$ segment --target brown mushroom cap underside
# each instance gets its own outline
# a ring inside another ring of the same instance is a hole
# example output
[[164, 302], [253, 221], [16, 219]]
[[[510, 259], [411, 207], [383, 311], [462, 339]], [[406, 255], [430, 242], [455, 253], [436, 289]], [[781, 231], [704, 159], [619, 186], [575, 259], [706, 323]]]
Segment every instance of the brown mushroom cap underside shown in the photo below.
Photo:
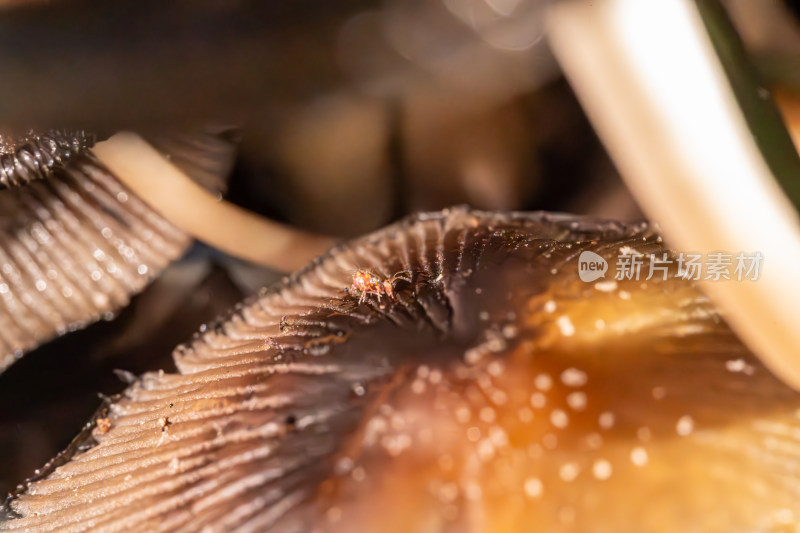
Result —
[[[148, 373], [113, 402], [92, 433], [92, 448], [62, 458], [8, 503], [14, 518], [1, 525], [6, 530], [49, 531], [523, 531], [713, 531], [794, 530], [800, 512], [798, 395], [776, 380], [737, 340], [693, 283], [670, 275], [645, 282], [611, 280], [619, 252], [662, 255], [662, 240], [647, 226], [591, 221], [565, 215], [483, 213], [460, 208], [415, 217], [340, 247], [235, 310], [229, 319], [207, 328], [173, 354], [180, 374]], [[609, 260], [607, 277], [586, 284], [577, 277], [577, 256], [590, 249]], [[359, 294], [351, 288], [354, 273], [365, 272], [392, 285], [392, 291]]]

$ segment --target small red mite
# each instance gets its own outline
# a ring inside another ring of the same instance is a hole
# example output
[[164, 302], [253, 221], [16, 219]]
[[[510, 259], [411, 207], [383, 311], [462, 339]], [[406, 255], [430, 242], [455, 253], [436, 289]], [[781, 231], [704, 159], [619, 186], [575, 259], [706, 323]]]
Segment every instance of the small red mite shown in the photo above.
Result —
[[363, 302], [368, 294], [372, 294], [377, 296], [379, 300], [382, 295], [386, 295], [391, 298], [394, 295], [392, 281], [390, 280], [384, 280], [366, 270], [359, 270], [354, 273], [352, 283], [350, 290], [360, 293], [359, 303]]

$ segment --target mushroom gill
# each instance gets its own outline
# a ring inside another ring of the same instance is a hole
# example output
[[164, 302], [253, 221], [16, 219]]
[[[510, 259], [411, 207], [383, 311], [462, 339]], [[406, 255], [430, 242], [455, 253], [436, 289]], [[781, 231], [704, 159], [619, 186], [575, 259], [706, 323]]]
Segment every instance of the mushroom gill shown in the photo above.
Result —
[[607, 278], [585, 283], [578, 279], [577, 257], [588, 249], [607, 259], [612, 273], [619, 253], [669, 254], [652, 228], [549, 214], [494, 214], [460, 208], [418, 216], [332, 250], [304, 269], [239, 306], [228, 319], [205, 328], [173, 353], [179, 374], [147, 373], [110, 404], [91, 429], [9, 500], [4, 530], [49, 531], [449, 531], [501, 532], [512, 531], [789, 531], [799, 524], [800, 396], [773, 377], [737, 340], [705, 297], [672, 269], [645, 282]]
[[[143, 201], [100, 162], [90, 150], [94, 143], [94, 137], [82, 131], [71, 132], [54, 130], [46, 133], [30, 132], [23, 136], [0, 135], [0, 189], [0, 225], [0, 373], [24, 353], [53, 337], [81, 327], [102, 317], [108, 317], [127, 304], [132, 295], [142, 290], [164, 267], [183, 253], [192, 239]], [[224, 187], [224, 180], [233, 162], [234, 148], [214, 131], [199, 130], [186, 133], [163, 133], [155, 140], [158, 148], [165, 151], [199, 183], [216, 191]]]
[[[155, 211], [123, 184], [89, 151], [94, 138], [84, 133], [52, 131], [45, 134], [30, 133], [20, 138], [0, 136], [0, 186], [5, 187], [0, 193], [0, 373], [24, 353], [55, 336], [81, 327], [102, 317], [108, 317], [128, 303], [130, 297], [141, 290], [169, 263], [180, 256], [191, 242], [191, 238]], [[195, 133], [191, 137], [163, 134], [158, 144], [173, 155], [177, 164], [195, 161], [187, 169], [199, 182], [219, 188], [233, 157], [233, 147], [210, 134]]]

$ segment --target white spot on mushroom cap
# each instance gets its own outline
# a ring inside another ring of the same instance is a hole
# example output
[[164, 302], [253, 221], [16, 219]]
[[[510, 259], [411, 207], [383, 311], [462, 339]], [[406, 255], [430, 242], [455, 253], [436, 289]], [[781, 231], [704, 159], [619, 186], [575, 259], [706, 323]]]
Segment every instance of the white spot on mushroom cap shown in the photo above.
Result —
[[481, 408], [479, 412], [479, 418], [484, 422], [488, 423], [492, 423], [496, 419], [496, 415], [495, 411], [492, 407], [486, 406]]
[[542, 437], [542, 444], [546, 449], [550, 450], [554, 450], [558, 445], [558, 439], [556, 435], [552, 433], [548, 433]]
[[526, 479], [524, 483], [524, 489], [525, 493], [529, 498], [536, 499], [542, 496], [543, 490], [543, 484], [540, 479], [533, 477]]
[[364, 469], [364, 468], [359, 466], [359, 467], [354, 468], [351, 473], [351, 477], [352, 477], [354, 481], [359, 482], [364, 481], [366, 478], [366, 473]]
[[587, 404], [587, 397], [585, 393], [581, 391], [576, 391], [567, 395], [566, 400], [569, 407], [576, 411], [580, 411], [584, 410]]
[[563, 481], [567, 482], [571, 482], [575, 480], [579, 475], [580, 471], [578, 464], [574, 462], [568, 462], [563, 464], [559, 470], [559, 476]]
[[618, 285], [615, 280], [603, 280], [605, 281], [600, 281], [594, 284], [594, 289], [603, 292], [612, 292], [617, 289]]
[[564, 385], [571, 387], [579, 387], [585, 385], [588, 380], [588, 375], [583, 371], [572, 367], [563, 371], [561, 375], [561, 380]]
[[546, 404], [546, 399], [545, 395], [539, 392], [531, 394], [530, 402], [531, 406], [538, 409], [543, 408]]
[[547, 374], [543, 373], [537, 375], [534, 379], [534, 386], [541, 391], [545, 391], [549, 390], [552, 386], [552, 378]]
[[550, 415], [550, 420], [552, 425], [560, 429], [564, 428], [568, 425], [569, 419], [567, 414], [563, 410], [559, 409], [554, 409]]
[[586, 438], [586, 444], [590, 449], [595, 450], [600, 449], [603, 445], [603, 439], [601, 435], [597, 433], [590, 433]]
[[795, 515], [792, 509], [787, 508], [783, 508], [775, 511], [773, 515], [775, 522], [780, 525], [793, 525], [795, 522]]
[[523, 423], [528, 423], [532, 421], [534, 417], [534, 414], [532, 410], [526, 406], [519, 409], [518, 414], [519, 421]]
[[689, 415], [685, 415], [680, 417], [676, 425], [676, 430], [679, 436], [688, 436], [693, 432], [694, 428], [694, 422], [693, 418]]
[[599, 426], [603, 429], [610, 429], [614, 426], [615, 420], [615, 414], [609, 411], [607, 411], [600, 414], [598, 418], [598, 422]]
[[637, 466], [644, 466], [648, 463], [649, 459], [648, 453], [644, 448], [639, 446], [632, 449], [630, 454], [630, 458], [633, 464]]
[[574, 335], [575, 331], [575, 327], [568, 316], [564, 315], [560, 315], [556, 321], [556, 323], [562, 335], [568, 337]]
[[602, 458], [597, 460], [593, 463], [592, 472], [595, 478], [599, 480], [606, 480], [610, 478], [612, 474], [613, 470], [611, 463], [607, 460]]

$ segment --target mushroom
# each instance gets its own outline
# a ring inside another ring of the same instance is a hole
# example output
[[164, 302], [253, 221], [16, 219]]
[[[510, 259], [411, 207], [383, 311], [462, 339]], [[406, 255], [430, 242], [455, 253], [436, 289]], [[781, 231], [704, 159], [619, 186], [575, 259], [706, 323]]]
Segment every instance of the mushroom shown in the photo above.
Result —
[[[682, 278], [673, 264], [644, 281], [614, 276], [621, 256], [674, 258], [651, 227], [544, 213], [496, 214], [459, 208], [416, 216], [330, 251], [300, 271], [238, 306], [228, 318], [202, 330], [173, 354], [179, 373], [148, 372], [98, 414], [97, 424], [8, 501], [9, 518], [0, 529], [12, 531], [521, 531], [534, 525], [541, 531], [753, 531], [795, 527], [798, 522], [798, 393], [778, 381], [739, 341], [694, 282]], [[577, 259], [590, 250], [609, 266], [602, 277], [582, 282]]]
[[[23, 354], [53, 337], [82, 327], [101, 318], [110, 318], [189, 246], [192, 239], [146, 203], [127, 187], [90, 151], [95, 139], [84, 132], [51, 131], [44, 134], [30, 133], [19, 138], [0, 136], [0, 186], [5, 188], [0, 194], [0, 372]], [[218, 190], [232, 161], [233, 147], [209, 134], [192, 133], [189, 138], [163, 134], [158, 144], [171, 152], [177, 164], [185, 166], [199, 182]]]

